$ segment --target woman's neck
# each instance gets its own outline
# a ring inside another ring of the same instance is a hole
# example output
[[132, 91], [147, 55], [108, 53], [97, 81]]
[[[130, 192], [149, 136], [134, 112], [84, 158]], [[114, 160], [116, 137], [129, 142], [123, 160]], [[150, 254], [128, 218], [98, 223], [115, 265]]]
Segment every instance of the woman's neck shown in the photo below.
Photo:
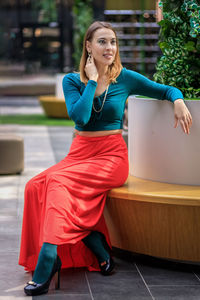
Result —
[[96, 64], [97, 69], [99, 76], [99, 78], [102, 78], [106, 76], [108, 70], [108, 66], [106, 65], [107, 66], [102, 65], [104, 66]]

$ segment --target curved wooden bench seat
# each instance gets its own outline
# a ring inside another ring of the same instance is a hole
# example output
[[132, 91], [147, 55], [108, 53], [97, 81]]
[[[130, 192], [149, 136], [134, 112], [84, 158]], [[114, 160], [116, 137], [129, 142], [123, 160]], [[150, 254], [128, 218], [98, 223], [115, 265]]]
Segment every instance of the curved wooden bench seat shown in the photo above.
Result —
[[112, 245], [118, 248], [138, 253], [164, 258], [187, 261], [200, 262], [200, 186], [192, 186], [169, 184], [140, 179], [130, 175], [124, 186], [114, 189], [109, 192], [104, 212], [104, 214], [110, 235]]

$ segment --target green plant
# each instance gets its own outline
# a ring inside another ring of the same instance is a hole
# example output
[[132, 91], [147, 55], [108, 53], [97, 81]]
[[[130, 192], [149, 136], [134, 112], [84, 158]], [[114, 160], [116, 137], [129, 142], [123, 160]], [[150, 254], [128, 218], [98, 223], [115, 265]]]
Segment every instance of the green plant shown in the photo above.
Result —
[[41, 1], [33, 1], [33, 7], [37, 10], [39, 10], [39, 21], [42, 22], [56, 22], [57, 20], [57, 14], [56, 1], [54, 0], [45, 0]]
[[75, 64], [75, 67], [78, 71], [79, 65], [79, 64], [82, 52], [83, 42], [84, 36], [87, 29], [92, 22], [93, 20], [93, 11], [91, 6], [92, 0], [76, 0], [74, 1], [73, 10], [74, 22], [73, 39], [73, 43], [74, 51], [73, 56]]
[[156, 68], [157, 71], [154, 75], [154, 80], [160, 83], [174, 86], [180, 89], [186, 98], [200, 98], [200, 75], [199, 77], [200, 70], [200, 5], [198, 0], [161, 0], [159, 5], [163, 12], [163, 19], [158, 24], [161, 26], [159, 40], [159, 45], [162, 51], [163, 56], [159, 58]]

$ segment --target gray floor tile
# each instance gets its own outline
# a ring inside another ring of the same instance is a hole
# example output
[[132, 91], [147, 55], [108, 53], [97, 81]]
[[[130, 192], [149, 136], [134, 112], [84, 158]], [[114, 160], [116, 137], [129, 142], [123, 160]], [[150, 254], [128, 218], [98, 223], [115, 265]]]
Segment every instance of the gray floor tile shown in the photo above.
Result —
[[[6, 296], [0, 296], [0, 300], [25, 300], [26, 299], [27, 300], [27, 296], [25, 294], [24, 296], [18, 295], [14, 296], [16, 295], [12, 296], [8, 296], [4, 295]], [[31, 297], [30, 300], [32, 299]]]
[[20, 220], [14, 216], [11, 219], [9, 215], [7, 219], [6, 219], [4, 214], [4, 218], [1, 218], [1, 214], [0, 217], [0, 239], [2, 235], [2, 234], [11, 235], [9, 234], [18, 235], [18, 237], [21, 231], [20, 224]]
[[194, 274], [194, 273], [181, 270], [174, 270], [163, 268], [146, 266], [144, 265], [138, 265], [138, 267], [143, 277], [147, 284], [148, 285], [183, 285], [181, 286], [188, 285], [197, 285], [200, 283]]
[[52, 149], [53, 149], [56, 162], [57, 163], [65, 157], [69, 151], [70, 145], [71, 147], [72, 137], [73, 127], [65, 127], [61, 126], [63, 127], [56, 127], [58, 128], [52, 127], [48, 127], [48, 131], [51, 145]]
[[[0, 187], [2, 192], [2, 188], [4, 188], [8, 187], [9, 189], [10, 191], [10, 189], [18, 187], [19, 181], [19, 179], [20, 175], [15, 176], [13, 175], [1, 175], [0, 178]], [[2, 194], [1, 195], [2, 197]]]
[[11, 199], [1, 199], [0, 202], [1, 210], [0, 214], [2, 215], [3, 214], [9, 214], [15, 216], [17, 216], [17, 200], [16, 202], [17, 197], [17, 195], [15, 198]]
[[[61, 286], [61, 290], [59, 290], [63, 293], [64, 290], [65, 294], [70, 294], [74, 293], [77, 294], [82, 293], [80, 294], [85, 294], [89, 293], [88, 285], [87, 282], [85, 274], [85, 269], [83, 268], [79, 268], [75, 269], [65, 269], [61, 271], [61, 280], [60, 284]], [[51, 289], [54, 289], [54, 287], [51, 287]]]
[[136, 261], [136, 265], [141, 273], [147, 285], [183, 285], [181, 286], [188, 285], [198, 285], [199, 283], [198, 279], [194, 274], [191, 265], [170, 261], [150, 257], [140, 256], [142, 257], [137, 257]]
[[90, 272], [92, 273], [87, 272], [87, 275], [92, 294], [94, 294], [96, 298], [101, 296], [103, 291], [104, 296], [106, 297], [110, 296], [111, 297], [123, 295], [131, 295], [134, 293], [135, 298], [136, 297], [149, 297], [150, 295], [141, 278], [138, 273], [134, 272], [117, 272], [110, 276], [103, 276], [98, 272]]
[[0, 272], [0, 277], [2, 280], [6, 278], [7, 282], [12, 282], [13, 275], [12, 271], [13, 267], [16, 273], [17, 271], [19, 275], [23, 277], [24, 274], [28, 274], [29, 273], [25, 272], [23, 267], [18, 265], [18, 259], [19, 253], [16, 251], [15, 253], [14, 251], [10, 253], [4, 252], [2, 252], [0, 256], [0, 267], [1, 265]]
[[150, 286], [151, 293], [152, 293], [155, 299], [156, 300], [199, 300], [200, 298], [200, 285], [198, 286], [159, 286], [155, 287]]
[[5, 298], [2, 299], [7, 299], [6, 297], [16, 297], [17, 299], [25, 296], [23, 290], [24, 287], [27, 281], [31, 280], [31, 274], [24, 271], [22, 267], [18, 266], [18, 259], [17, 255], [14, 255], [10, 253], [9, 255], [1, 254], [0, 257], [0, 263], [1, 267], [0, 276], [0, 296], [5, 297]]
[[199, 281], [199, 285], [200, 283], [200, 271], [194, 271], [195, 276], [196, 276]]
[[[8, 290], [5, 292], [0, 294], [0, 299], [5, 300], [9, 300], [14, 299], [16, 300], [21, 299], [25, 299], [27, 300], [27, 296], [25, 294], [23, 290], [23, 286], [20, 285], [16, 287], [16, 290]], [[31, 297], [30, 297], [30, 300], [33, 298]]]
[[90, 300], [92, 299], [90, 295], [88, 294], [59, 294], [58, 290], [53, 292], [49, 292], [48, 294], [32, 297], [32, 299], [39, 300], [47, 299], [56, 300], [86, 300]]
[[20, 243], [20, 237], [19, 235], [15, 235], [11, 234], [7, 235], [6, 233], [0, 235], [0, 245], [1, 245], [0, 249], [0, 253], [14, 252], [18, 252], [19, 247]]
[[149, 296], [147, 296], [146, 297], [135, 295], [134, 292], [130, 293], [124, 293], [119, 295], [113, 294], [115, 295], [107, 295], [102, 292], [101, 296], [100, 294], [93, 294], [93, 296], [94, 300], [150, 300], [153, 298]]
[[137, 270], [134, 264], [134, 257], [132, 252], [126, 251], [113, 247], [112, 252], [113, 252], [113, 256], [116, 266], [115, 268], [116, 272], [128, 272], [126, 271], [133, 272], [137, 272]]
[[194, 265], [191, 267], [194, 273], [197, 274], [200, 278], [200, 263], [195, 265]]
[[115, 271], [118, 272], [137, 272], [137, 270], [135, 266], [132, 261], [126, 260], [122, 258], [117, 257], [113, 257], [113, 258], [115, 262]]

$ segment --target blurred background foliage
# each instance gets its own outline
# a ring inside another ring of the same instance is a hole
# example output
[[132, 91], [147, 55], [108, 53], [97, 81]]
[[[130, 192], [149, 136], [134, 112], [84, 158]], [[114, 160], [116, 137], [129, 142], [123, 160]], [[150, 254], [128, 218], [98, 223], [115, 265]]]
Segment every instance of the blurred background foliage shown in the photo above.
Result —
[[160, 50], [157, 44], [158, 38], [159, 27], [156, 22], [156, 16], [155, 3], [150, 0], [142, 0], [138, 1], [126, 0], [117, 0], [114, 2], [111, 0], [41, 0], [0, 0], [0, 76], [18, 76], [28, 74], [55, 74], [59, 72], [65, 72], [78, 71], [79, 67], [79, 61], [81, 56], [84, 34], [88, 26], [95, 20], [103, 20], [111, 23], [117, 32], [120, 44], [120, 52], [121, 60], [124, 66], [135, 70], [151, 78], [155, 72], [155, 65], [157, 58], [160, 54]]
[[39, 11], [39, 16], [38, 21], [43, 22], [47, 22], [45, 23], [52, 22], [57, 22], [57, 18], [58, 18], [57, 14], [57, 10], [56, 1], [54, 0], [45, 0], [41, 1], [34, 1], [33, 4], [33, 9], [36, 9], [34, 10]]
[[159, 45], [163, 54], [159, 59], [156, 68], [156, 72], [154, 75], [154, 80], [160, 83], [175, 86], [181, 90], [186, 98], [200, 98], [200, 78], [199, 74], [200, 66], [200, 4], [198, 0], [161, 0], [159, 5], [163, 12], [163, 19], [158, 24], [161, 26], [159, 40]]
[[[54, 74], [60, 72], [78, 71], [82, 48], [84, 35], [87, 28], [94, 20], [104, 20], [113, 24], [119, 39], [121, 61], [124, 66], [139, 72], [152, 79], [154, 74], [154, 80], [162, 83], [176, 86], [181, 89], [186, 97], [199, 97], [199, 89], [200, 25], [199, 0], [161, 0], [160, 5], [163, 11], [163, 19], [158, 26], [156, 18], [156, 1], [147, 0], [133, 1], [116, 0], [115, 2], [111, 0], [45, 0], [41, 1], [29, 0], [0, 0], [0, 76], [18, 76], [24, 74], [35, 74], [43, 72], [45, 74]], [[155, 71], [156, 62], [157, 66]]]
[[75, 67], [75, 68], [78, 72], [80, 59], [82, 53], [83, 41], [85, 33], [90, 24], [93, 22], [93, 12], [91, 4], [92, 4], [92, 0], [74, 0], [73, 10], [74, 24], [73, 43], [74, 51], [73, 56]]

